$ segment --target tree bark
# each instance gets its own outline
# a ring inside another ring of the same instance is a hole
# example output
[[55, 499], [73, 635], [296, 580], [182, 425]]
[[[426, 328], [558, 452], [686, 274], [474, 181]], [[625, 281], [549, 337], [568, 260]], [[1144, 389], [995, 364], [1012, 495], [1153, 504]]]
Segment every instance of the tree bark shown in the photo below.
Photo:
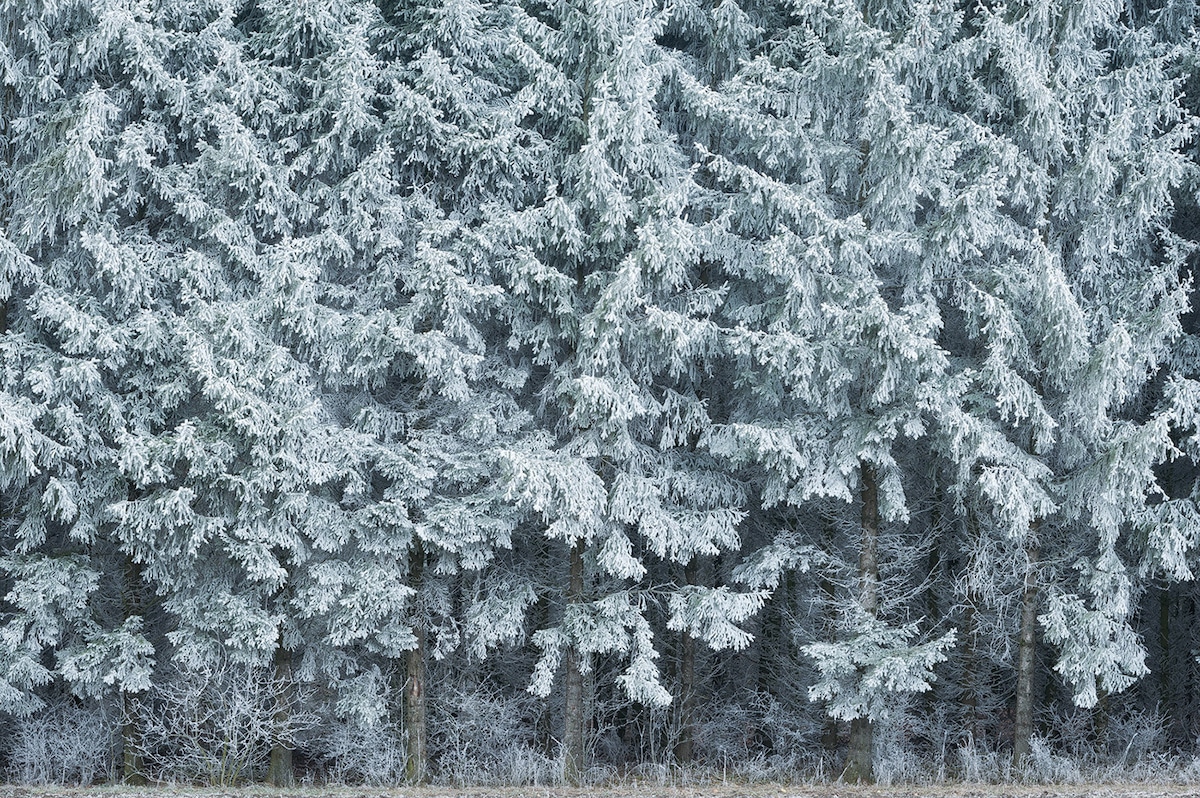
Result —
[[[822, 569], [817, 585], [821, 595], [821, 625], [823, 633], [833, 635], [836, 629], [836, 614], [834, 610], [837, 604], [837, 595], [836, 588], [827, 570]], [[833, 757], [838, 750], [840, 738], [838, 721], [826, 715], [821, 738], [822, 749]], [[831, 522], [827, 519], [822, 522], [821, 540], [822, 552], [828, 555], [833, 551], [835, 533]]]
[[[680, 764], [690, 763], [693, 758], [694, 735], [693, 730], [696, 700], [695, 679], [695, 660], [696, 644], [694, 639], [686, 630], [681, 633], [679, 668], [680, 697], [679, 704], [679, 737], [674, 750], [675, 761]], [[699, 562], [696, 556], [685, 566], [685, 581], [687, 585], [696, 585], [699, 580]]]
[[424, 624], [419, 609], [424, 567], [424, 551], [419, 542], [414, 544], [411, 556], [409, 586], [417, 592], [417, 611], [413, 612], [412, 626], [417, 645], [406, 656], [406, 676], [403, 693], [406, 740], [406, 757], [405, 770], [406, 780], [412, 784], [424, 783], [427, 778], [427, 753], [425, 649], [426, 643]]
[[129, 785], [145, 785], [144, 765], [139, 743], [140, 733], [136, 719], [137, 710], [131, 694], [127, 692], [121, 692], [123, 719], [121, 728], [122, 746], [122, 783]]
[[292, 696], [292, 663], [291, 652], [281, 644], [276, 649], [274, 657], [274, 684], [276, 692], [273, 721], [275, 728], [269, 759], [267, 780], [270, 785], [278, 787], [292, 787], [295, 783], [293, 756], [289, 731]]
[[[965, 694], [964, 700], [967, 710], [967, 721], [972, 740], [977, 744], [982, 741], [979, 700], [982, 689], [978, 651], [979, 635], [976, 613], [981, 600], [973, 580], [968, 580], [966, 599], [963, 618], [963, 635], [964, 659], [962, 683]], [[968, 509], [966, 519], [966, 527], [969, 538], [965, 569], [972, 569], [970, 559], [979, 547], [979, 526], [973, 511]]]
[[[564, 779], [571, 784], [580, 784], [586, 764], [586, 755], [584, 734], [585, 724], [584, 688], [580, 657], [576, 646], [571, 645], [566, 652], [564, 734]], [[583, 540], [579, 540], [570, 549], [569, 568], [568, 604], [578, 604], [584, 600]]]
[[[877, 550], [880, 521], [878, 501], [878, 476], [873, 465], [864, 460], [860, 462], [861, 478], [861, 530], [859, 555], [858, 602], [864, 613], [873, 619], [878, 613], [878, 575]], [[851, 723], [848, 756], [843, 778], [849, 782], [873, 782], [873, 725], [868, 717], [854, 719]]]
[[1157, 664], [1157, 668], [1159, 675], [1159, 705], [1165, 708], [1171, 706], [1170, 674], [1171, 662], [1171, 629], [1170, 606], [1171, 593], [1167, 586], [1161, 586], [1158, 591], [1158, 626], [1159, 660]]
[[[141, 747], [141, 730], [138, 723], [138, 710], [132, 696], [129, 692], [122, 690], [121, 695], [123, 718], [121, 728], [122, 756], [122, 782], [131, 785], [146, 785]], [[141, 589], [142, 577], [141, 566], [126, 554], [124, 580], [122, 594], [123, 614], [126, 619], [143, 614], [143, 607]]]
[[[539, 702], [534, 732], [536, 744], [540, 752], [552, 756], [558, 753], [558, 741], [554, 735], [554, 720], [546, 702]], [[545, 629], [551, 625], [551, 609], [547, 592], [538, 590], [538, 598], [532, 610], [534, 621], [532, 625], [534, 629]], [[549, 554], [544, 547], [538, 546], [531, 556], [535, 564], [535, 572], [546, 573], [551, 571], [551, 563]]]
[[1035, 526], [1030, 533], [1030, 541], [1026, 548], [1027, 563], [1022, 601], [1021, 621], [1018, 644], [1017, 680], [1015, 704], [1013, 762], [1019, 766], [1029, 754], [1033, 728], [1033, 703], [1036, 656], [1036, 632], [1038, 597], [1037, 567], [1039, 555]]

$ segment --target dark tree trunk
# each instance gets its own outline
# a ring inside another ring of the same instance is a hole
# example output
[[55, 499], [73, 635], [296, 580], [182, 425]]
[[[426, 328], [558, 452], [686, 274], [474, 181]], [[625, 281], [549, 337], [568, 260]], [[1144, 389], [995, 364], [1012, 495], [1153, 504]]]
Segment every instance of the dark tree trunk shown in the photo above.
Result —
[[1171, 707], [1170, 670], [1172, 666], [1171, 657], [1171, 624], [1170, 609], [1171, 593], [1169, 587], [1163, 586], [1158, 591], [1158, 628], [1159, 660], [1157, 664], [1157, 668], [1159, 675], [1159, 703], [1162, 708]]
[[[858, 601], [863, 611], [872, 618], [878, 615], [878, 575], [877, 550], [880, 521], [878, 501], [878, 478], [873, 465], [861, 460], [861, 528], [858, 575]], [[843, 778], [850, 782], [869, 782], [873, 780], [873, 726], [869, 718], [858, 718], [851, 722], [848, 756]]]
[[[568, 648], [566, 655], [564, 733], [564, 777], [569, 784], [580, 784], [586, 766], [584, 684], [581, 661], [577, 648], [573, 645]], [[582, 603], [584, 593], [583, 541], [579, 540], [570, 549], [569, 568], [568, 604]]]
[[427, 776], [427, 755], [425, 647], [426, 643], [424, 624], [420, 607], [424, 565], [424, 552], [419, 542], [414, 544], [410, 566], [410, 585], [417, 593], [417, 607], [412, 616], [412, 627], [416, 642], [414, 648], [408, 652], [406, 659], [406, 675], [403, 694], [406, 741], [406, 755], [405, 770], [406, 780], [412, 784], [425, 783]]
[[[138, 722], [139, 709], [130, 693], [122, 691], [121, 695], [123, 716], [121, 730], [122, 754], [122, 783], [133, 785], [146, 785], [142, 753], [141, 732]], [[125, 618], [141, 615], [143, 611], [142, 592], [141, 588], [142, 580], [141, 566], [128, 556], [126, 558], [122, 597], [123, 611]]]
[[276, 649], [274, 657], [274, 686], [276, 691], [275, 708], [273, 719], [275, 728], [269, 760], [267, 779], [268, 783], [277, 787], [292, 787], [295, 783], [293, 764], [293, 751], [288, 727], [291, 721], [292, 689], [292, 663], [291, 652], [280, 644]]
[[[964, 701], [967, 712], [968, 729], [975, 743], [982, 743], [981, 724], [981, 714], [979, 710], [979, 700], [982, 689], [982, 681], [979, 674], [979, 634], [976, 613], [981, 600], [972, 580], [968, 584], [962, 625], [963, 633], [964, 658], [962, 688], [965, 693]], [[976, 551], [979, 544], [979, 527], [973, 512], [968, 509], [965, 523], [969, 539], [965, 568], [969, 570], [972, 566], [970, 560]]]
[[[827, 571], [823, 569], [818, 580], [818, 586], [822, 601], [821, 625], [822, 633], [832, 635], [836, 630], [836, 615], [837, 595], [836, 588]], [[834, 756], [838, 750], [840, 738], [838, 721], [826, 715], [821, 737], [822, 749]], [[827, 519], [822, 524], [822, 551], [828, 555], [833, 551], [835, 534], [832, 522]]]
[[[680, 643], [679, 672], [680, 695], [678, 711], [679, 725], [679, 737], [674, 750], [675, 761], [680, 764], [690, 763], [693, 758], [695, 708], [696, 704], [695, 663], [696, 643], [694, 639], [687, 631], [682, 631]], [[688, 585], [696, 585], [699, 581], [699, 562], [696, 556], [685, 567], [685, 580]]]
[[123, 720], [121, 729], [122, 741], [122, 782], [129, 785], [145, 785], [146, 781], [142, 756], [140, 748], [140, 731], [136, 719], [138, 710], [131, 694], [124, 691], [121, 695], [122, 699]]
[[[546, 702], [539, 702], [534, 732], [538, 750], [551, 756], [558, 753], [558, 742], [554, 734], [554, 720]], [[546, 591], [538, 591], [539, 595], [532, 609], [533, 621], [533, 629], [544, 629], [549, 627], [552, 619], [549, 599]], [[535, 564], [535, 573], [547, 573], [552, 571], [551, 558], [545, 547], [538, 546], [532, 554], [532, 558]]]
[[1021, 620], [1018, 644], [1017, 680], [1015, 702], [1013, 762], [1019, 765], [1028, 756], [1033, 732], [1033, 704], [1036, 655], [1036, 631], [1038, 600], [1037, 566], [1039, 557], [1038, 545], [1033, 537], [1036, 533], [1036, 526], [1031, 532], [1031, 539], [1026, 548], [1027, 563], [1022, 601]]

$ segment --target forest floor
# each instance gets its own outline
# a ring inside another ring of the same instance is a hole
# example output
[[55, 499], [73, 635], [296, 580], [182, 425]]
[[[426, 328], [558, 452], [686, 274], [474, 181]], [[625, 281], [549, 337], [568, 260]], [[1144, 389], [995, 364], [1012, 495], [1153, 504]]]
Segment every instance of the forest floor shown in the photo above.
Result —
[[573, 788], [559, 787], [444, 787], [392, 788], [308, 787], [284, 790], [258, 786], [233, 788], [153, 787], [102, 786], [73, 788], [0, 785], [0, 798], [1092, 798], [1200, 798], [1200, 784], [1108, 783], [1101, 784], [1027, 785], [962, 784], [870, 786], [855, 786], [838, 783], [819, 785], [786, 785], [770, 783], [739, 784], [725, 783], [708, 786], [670, 787], [626, 783], [621, 785]]

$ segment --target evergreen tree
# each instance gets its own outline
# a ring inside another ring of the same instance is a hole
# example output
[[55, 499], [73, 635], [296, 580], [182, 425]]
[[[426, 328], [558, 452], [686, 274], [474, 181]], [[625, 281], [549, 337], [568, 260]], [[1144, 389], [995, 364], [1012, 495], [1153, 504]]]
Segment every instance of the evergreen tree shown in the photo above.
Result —
[[749, 638], [735, 626], [761, 605], [761, 594], [685, 583], [675, 571], [665, 592], [652, 589], [652, 574], [671, 562], [681, 566], [738, 546], [744, 488], [721, 471], [700, 442], [711, 421], [707, 404], [722, 376], [713, 358], [718, 332], [710, 319], [722, 299], [711, 283], [703, 253], [705, 231], [688, 217], [692, 156], [680, 145], [681, 124], [669, 97], [690, 65], [685, 54], [668, 45], [670, 32], [688, 24], [681, 11], [651, 3], [561, 3], [520, 19], [519, 26], [537, 57], [530, 74], [532, 129], [546, 141], [538, 198], [518, 214], [492, 220], [488, 235], [504, 247], [503, 281], [509, 300], [511, 359], [529, 375], [520, 395], [546, 436], [535, 450], [512, 451], [509, 469], [510, 494], [540, 520], [564, 578], [550, 585], [563, 601], [556, 620], [531, 638], [542, 652], [530, 689], [548, 696], [555, 672], [565, 657], [564, 749], [568, 779], [577, 780], [583, 769], [584, 681], [599, 654], [620, 653], [628, 663], [618, 678], [630, 700], [651, 707], [671, 699], [655, 660], [661, 655], [649, 609], [658, 602], [669, 612], [668, 628], [719, 649], [745, 646]]
[[6, 7], [0, 14], [4, 31], [3, 150], [4, 195], [0, 205], [0, 319], [0, 417], [0, 501], [3, 505], [3, 641], [0, 645], [0, 696], [4, 710], [29, 713], [62, 682], [83, 696], [146, 690], [156, 656], [137, 605], [120, 599], [140, 586], [125, 582], [129, 567], [106, 507], [126, 493], [112, 450], [127, 432], [129, 417], [138, 411], [136, 366], [149, 346], [142, 337], [144, 322], [166, 277], [160, 270], [139, 268], [154, 248], [144, 229], [124, 227], [136, 218], [136, 192], [124, 178], [124, 166], [139, 149], [135, 134], [125, 135], [128, 118], [122, 106], [124, 87], [101, 70], [102, 57], [115, 32], [86, 3], [33, 4]]
[[[1016, 758], [1026, 753], [1031, 725], [1033, 622], [1035, 614], [1059, 652], [1055, 669], [1071, 685], [1078, 705], [1093, 706], [1100, 692], [1119, 692], [1146, 672], [1142, 647], [1131, 627], [1133, 580], [1120, 545], [1159, 488], [1153, 469], [1172, 450], [1163, 413], [1141, 418], [1131, 404], [1163, 358], [1185, 306], [1178, 249], [1164, 225], [1171, 211], [1171, 190], [1187, 169], [1180, 151], [1190, 129], [1166, 70], [1171, 56], [1115, 6], [1089, 13], [1072, 4], [1040, 4], [983, 11], [970, 22], [989, 81], [971, 89], [977, 110], [967, 112], [987, 131], [976, 168], [990, 170], [989, 208], [976, 207], [976, 256], [956, 288], [954, 301], [961, 313], [963, 355], [976, 362], [962, 372], [961, 403], [970, 419], [964, 425], [953, 410], [943, 416], [954, 437], [949, 451], [994, 513], [995, 532], [1023, 542], [1027, 553], [1017, 694]], [[1039, 615], [1038, 592], [1046, 596]]]
[[[910, 514], [895, 448], [900, 441], [924, 435], [949, 367], [940, 343], [942, 275], [929, 264], [937, 215], [960, 182], [945, 125], [928, 89], [955, 58], [952, 9], [921, 6], [839, 3], [802, 5], [765, 34], [754, 58], [716, 91], [695, 83], [688, 90], [707, 125], [697, 132], [723, 233], [715, 242], [734, 279], [724, 313], [740, 384], [736, 413], [713, 433], [713, 445], [735, 465], [755, 463], [763, 467], [762, 502], [803, 505], [823, 496], [858, 505], [857, 578], [844, 614], [843, 639], [807, 647], [823, 676], [811, 693], [836, 717], [852, 721], [848, 779], [871, 779], [871, 722], [885, 714], [888, 693], [924, 690], [953, 633], [913, 646], [916, 627], [895, 627], [879, 616], [878, 557], [881, 524], [904, 522]], [[797, 555], [814, 541], [790, 536]]]

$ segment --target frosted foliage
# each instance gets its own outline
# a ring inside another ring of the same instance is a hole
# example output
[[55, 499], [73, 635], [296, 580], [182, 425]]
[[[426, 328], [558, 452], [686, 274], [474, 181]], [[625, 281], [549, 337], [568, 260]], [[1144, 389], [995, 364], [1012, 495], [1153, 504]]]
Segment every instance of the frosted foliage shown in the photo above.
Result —
[[143, 618], [132, 615], [116, 631], [106, 632], [101, 631], [88, 636], [82, 649], [69, 649], [60, 654], [58, 664], [62, 677], [78, 691], [97, 695], [103, 686], [116, 686], [123, 692], [138, 693], [150, 689], [154, 662], [154, 646], [145, 636]]
[[[1197, 511], [1200, 435], [1200, 349], [1194, 325], [1197, 15], [1195, 1], [737, 0], [413, 0], [30, 0], [0, 3], [0, 747], [30, 780], [83, 779], [116, 767], [115, 751], [74, 741], [50, 774], [27, 763], [67, 726], [158, 734], [165, 747], [142, 750], [153, 776], [229, 782], [256, 778], [290, 745], [297, 771], [382, 783], [412, 776], [425, 728], [430, 778], [540, 781], [696, 758], [701, 768], [736, 750], [748, 775], [840, 762], [835, 720], [874, 721], [895, 779], [928, 756], [993, 763], [1010, 740], [1023, 631], [1055, 681], [1032, 692], [1037, 730], [1056, 745], [1084, 736], [1060, 696], [1110, 717], [1160, 706], [1172, 750], [1192, 745]], [[903, 734], [920, 704], [943, 728]], [[332, 724], [327, 734], [304, 728], [310, 704]], [[729, 725], [708, 745], [701, 723]]]
[[801, 543], [796, 536], [784, 533], [777, 538], [771, 545], [764, 546], [756, 551], [735, 569], [734, 575], [737, 580], [752, 588], [761, 588], [774, 589], [778, 586], [783, 575], [790, 571], [807, 572], [817, 552], [813, 547]]
[[1046, 613], [1039, 618], [1051, 642], [1063, 648], [1055, 668], [1073, 688], [1073, 700], [1077, 705], [1090, 708], [1096, 705], [1101, 691], [1110, 693], [1121, 692], [1150, 672], [1145, 662], [1146, 654], [1139, 636], [1129, 625], [1129, 616], [1133, 609], [1129, 575], [1123, 572], [1115, 553], [1100, 559], [1096, 566], [1083, 563], [1080, 569], [1091, 592], [1088, 600], [1077, 595], [1055, 592], [1049, 599]]
[[531, 641], [541, 650], [528, 690], [536, 696], [549, 696], [555, 673], [565, 647], [569, 645], [579, 651], [584, 663], [584, 671], [590, 670], [591, 659], [598, 654], [618, 653], [628, 656], [628, 663], [616, 680], [632, 700], [652, 706], [667, 705], [672, 698], [662, 683], [662, 676], [655, 661], [660, 657], [653, 645], [653, 632], [634, 593], [614, 593], [592, 602], [571, 604], [567, 608], [560, 627], [538, 630]]
[[439, 781], [455, 784], [537, 785], [556, 781], [557, 764], [554, 758], [537, 749], [527, 722], [537, 700], [527, 695], [504, 696], [483, 687], [470, 691], [452, 691], [434, 706], [436, 733], [433, 742], [439, 764]]
[[503, 644], [521, 643], [525, 635], [525, 617], [529, 607], [535, 603], [537, 598], [532, 588], [527, 585], [499, 583], [489, 590], [489, 594], [477, 597], [472, 603], [465, 619], [463, 634], [469, 644], [471, 655], [483, 660], [493, 648]]
[[746, 648], [752, 640], [752, 636], [735, 625], [748, 619], [760, 609], [767, 596], [765, 591], [750, 593], [736, 593], [723, 586], [715, 589], [709, 589], [691, 586], [682, 589], [671, 596], [670, 605], [671, 616], [667, 623], [669, 629], [686, 631], [695, 638], [703, 640], [714, 650]]
[[836, 643], [813, 643], [804, 647], [803, 652], [814, 661], [820, 678], [808, 690], [810, 700], [824, 703], [829, 716], [841, 720], [860, 718], [879, 720], [887, 717], [893, 694], [928, 692], [935, 677], [932, 667], [947, 659], [947, 652], [957, 641], [953, 631], [927, 642], [913, 643], [918, 634], [915, 623], [901, 628], [891, 627], [879, 620], [863, 616], [858, 618], [847, 641]]

